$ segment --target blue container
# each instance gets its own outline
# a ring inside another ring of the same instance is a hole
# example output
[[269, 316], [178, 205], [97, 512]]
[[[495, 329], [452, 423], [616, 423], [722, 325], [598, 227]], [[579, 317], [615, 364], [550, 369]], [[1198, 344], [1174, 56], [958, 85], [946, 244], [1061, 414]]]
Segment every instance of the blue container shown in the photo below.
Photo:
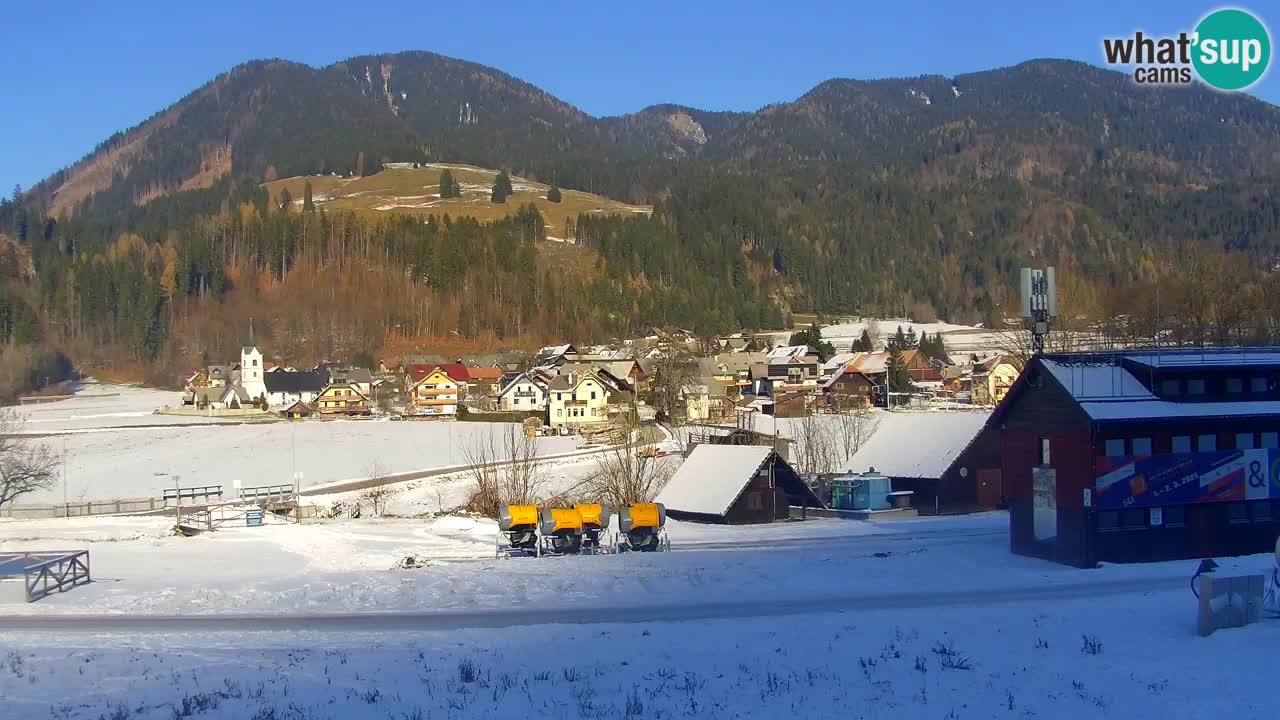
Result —
[[832, 487], [832, 507], [841, 510], [884, 510], [892, 507], [888, 497], [892, 489], [891, 480], [878, 473], [871, 472], [863, 474], [851, 474], [834, 480]]

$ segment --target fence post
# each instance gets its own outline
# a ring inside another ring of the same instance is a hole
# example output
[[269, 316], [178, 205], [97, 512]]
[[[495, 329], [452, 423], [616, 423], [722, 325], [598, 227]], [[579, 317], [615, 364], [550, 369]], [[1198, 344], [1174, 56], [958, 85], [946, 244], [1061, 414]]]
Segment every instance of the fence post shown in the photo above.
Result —
[[85, 515], [92, 515], [92, 501], [87, 501], [85, 507]]

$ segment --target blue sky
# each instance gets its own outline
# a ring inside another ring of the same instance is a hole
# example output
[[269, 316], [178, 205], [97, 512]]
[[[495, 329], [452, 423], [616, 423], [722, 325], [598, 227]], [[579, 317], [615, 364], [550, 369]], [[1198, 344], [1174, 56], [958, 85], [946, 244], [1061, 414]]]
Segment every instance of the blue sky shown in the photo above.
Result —
[[[516, 4], [382, 0], [362, 3], [311, 0], [297, 3], [225, 2], [205, 3], [68, 0], [48, 3], [13, 3], [5, 9], [0, 55], [0, 187], [6, 195], [16, 182], [26, 187], [79, 158], [112, 133], [138, 123], [239, 62], [266, 57], [281, 57], [318, 66], [356, 55], [414, 49], [432, 51], [490, 65], [528, 81], [595, 115], [621, 114], [666, 101], [704, 108], [745, 110], [793, 99], [829, 77], [873, 78], [938, 73], [948, 75], [1009, 65], [1037, 57], [1062, 57], [1102, 64], [1101, 37], [1144, 32], [1168, 34], [1191, 29], [1199, 18], [1221, 4], [1170, 0], [1159, 4], [1085, 0], [1072, 3], [994, 2], [725, 2], [565, 3], [543, 0]], [[1280, 105], [1280, 75], [1273, 70], [1249, 92]], [[1239, 6], [1262, 11], [1263, 2]], [[1280, 22], [1261, 11], [1263, 22]]]

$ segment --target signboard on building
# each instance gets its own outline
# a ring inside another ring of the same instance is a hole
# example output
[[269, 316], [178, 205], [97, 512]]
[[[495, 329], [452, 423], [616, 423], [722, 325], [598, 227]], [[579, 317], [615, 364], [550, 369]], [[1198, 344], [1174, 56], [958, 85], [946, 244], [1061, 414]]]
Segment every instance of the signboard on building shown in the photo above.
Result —
[[1138, 507], [1158, 507], [1193, 503], [1280, 499], [1280, 450], [1256, 449], [1190, 453], [1160, 454], [1142, 457], [1099, 457], [1097, 463], [1099, 474], [1095, 481], [1095, 505], [1100, 510], [1116, 510]]

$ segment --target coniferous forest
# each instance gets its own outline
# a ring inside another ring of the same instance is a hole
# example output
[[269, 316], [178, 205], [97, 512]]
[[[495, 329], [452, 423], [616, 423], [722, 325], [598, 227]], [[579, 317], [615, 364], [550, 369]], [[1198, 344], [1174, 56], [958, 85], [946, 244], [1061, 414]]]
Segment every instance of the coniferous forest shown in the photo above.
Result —
[[[1280, 258], [1280, 110], [1250, 97], [1190, 89], [1136, 88], [1126, 76], [1077, 63], [1045, 60], [961, 77], [825, 82], [797, 100], [746, 114], [659, 105], [628, 116], [596, 119], [498, 70], [424, 53], [355, 58], [320, 70], [277, 60], [240, 65], [138, 126], [109, 138], [81, 162], [0, 203], [0, 339], [5, 345], [0, 391], [34, 385], [74, 363], [98, 372], [171, 385], [181, 370], [226, 356], [245, 339], [249, 317], [270, 354], [298, 362], [425, 349], [462, 353], [565, 339], [582, 343], [635, 333], [650, 325], [681, 326], [703, 334], [782, 326], [791, 312], [858, 313], [998, 324], [1008, 313], [1018, 267], [1056, 265], [1072, 323], [1114, 326], [1138, 339], [1174, 318], [1179, 343], [1275, 341], [1280, 299], [1274, 268]], [[303, 174], [373, 175], [386, 162], [459, 162], [654, 207], [652, 215], [542, 218], [534, 207], [511, 204], [503, 220], [328, 210], [308, 189], [301, 203], [269, 195], [265, 182]], [[563, 223], [577, 244], [546, 241], [546, 226]]]

